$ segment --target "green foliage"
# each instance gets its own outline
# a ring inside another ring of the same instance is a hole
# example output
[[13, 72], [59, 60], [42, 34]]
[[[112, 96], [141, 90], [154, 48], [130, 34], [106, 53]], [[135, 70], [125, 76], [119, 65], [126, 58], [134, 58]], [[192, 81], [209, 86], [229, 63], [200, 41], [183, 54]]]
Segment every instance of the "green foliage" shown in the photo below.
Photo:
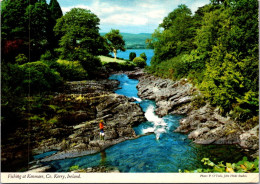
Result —
[[24, 73], [23, 76], [22, 87], [25, 93], [32, 94], [40, 93], [44, 93], [46, 91], [50, 91], [59, 88], [62, 84], [62, 79], [57, 71], [50, 69], [49, 66], [40, 61], [36, 61], [38, 62], [34, 62], [26, 63], [20, 66], [20, 67]]
[[84, 69], [85, 70], [87, 71], [88, 75], [88, 77], [93, 78], [95, 76], [96, 72], [99, 72], [102, 65], [100, 59], [98, 57], [88, 54], [84, 55], [80, 60], [80, 63]]
[[205, 98], [200, 94], [196, 94], [198, 95], [195, 95], [192, 101], [192, 105], [194, 109], [198, 109], [206, 105], [206, 103]]
[[78, 165], [74, 165], [70, 167], [69, 171], [72, 171], [80, 169], [79, 168], [79, 166]]
[[141, 57], [135, 57], [133, 61], [134, 64], [138, 67], [144, 68], [146, 65], [146, 61]]
[[63, 59], [74, 60], [78, 60], [86, 54], [98, 55], [100, 51], [99, 49], [102, 47], [101, 42], [101, 37], [99, 33], [99, 25], [100, 19], [94, 14], [89, 10], [78, 8], [73, 8], [62, 17], [57, 20], [57, 24], [55, 25], [54, 30], [56, 35], [61, 37], [60, 42], [60, 48], [59, 50], [61, 55], [59, 56]]
[[180, 5], [179, 5], [177, 9], [173, 10], [175, 11], [169, 13], [168, 16], [163, 19], [163, 23], [160, 24], [160, 27], [163, 27], [164, 29], [168, 29], [173, 26], [175, 25], [175, 23], [176, 19], [177, 19], [181, 16], [189, 16], [193, 13], [191, 11], [186, 5], [182, 4]]
[[136, 65], [132, 62], [108, 62], [109, 63], [104, 63], [103, 67], [104, 66], [106, 70], [106, 71], [110, 72], [111, 71], [129, 71], [134, 70], [134, 69]]
[[114, 52], [115, 58], [116, 59], [117, 50], [125, 51], [125, 41], [123, 39], [122, 35], [121, 35], [119, 30], [111, 29], [111, 31], [109, 33], [105, 34], [105, 38], [107, 39], [108, 45], [110, 51]]
[[34, 61], [39, 59], [40, 55], [44, 53], [47, 49], [52, 50], [54, 49], [56, 40], [55, 39], [53, 31], [53, 28], [56, 22], [52, 17], [52, 14], [46, 1], [28, 0], [21, 1], [21, 0], [6, 0], [2, 2], [1, 13], [1, 17], [4, 19], [1, 23], [1, 31], [2, 41], [1, 45], [4, 52], [3, 60], [6, 62], [13, 62], [18, 54], [25, 54], [29, 59], [29, 50], [30, 52], [30, 61]]
[[[15, 64], [5, 64], [1, 63], [1, 123], [2, 127], [5, 131], [1, 133], [7, 132], [11, 129], [13, 125], [18, 123], [22, 116], [20, 112], [24, 109], [26, 105], [25, 105], [23, 97], [22, 99], [23, 92], [22, 94], [23, 90], [21, 85], [23, 78], [23, 72], [19, 65]], [[14, 81], [13, 76], [17, 77]]]
[[[145, 49], [147, 48], [146, 43], [146, 39], [150, 39], [152, 34], [150, 33], [141, 33], [137, 34], [127, 33], [121, 33], [122, 37], [124, 38], [125, 44], [126, 49]], [[100, 33], [103, 37], [106, 33]]]
[[65, 80], [83, 80], [87, 78], [88, 74], [84, 68], [82, 66], [79, 61], [74, 61], [60, 60], [61, 59], [57, 60], [58, 65], [54, 66], [55, 68]]
[[140, 56], [142, 58], [146, 61], [147, 61], [147, 57], [145, 53], [141, 53]]
[[53, 19], [56, 20], [61, 17], [63, 16], [63, 14], [60, 6], [57, 0], [51, 0], [49, 6], [49, 8], [51, 12]]
[[19, 55], [15, 57], [15, 59], [16, 63], [20, 64], [24, 64], [24, 63], [28, 62], [28, 57], [27, 59], [26, 55], [22, 54], [19, 54]]
[[29, 23], [30, 29], [30, 36], [29, 40], [30, 44], [29, 48], [33, 54], [31, 57], [32, 62], [33, 61], [40, 58], [38, 57], [48, 48], [49, 50], [50, 43], [54, 37], [53, 28], [55, 21], [52, 19], [50, 10], [49, 9], [48, 4], [44, 1], [40, 1], [32, 5], [29, 5], [26, 9], [25, 17], [30, 17], [30, 25]]
[[174, 79], [178, 79], [182, 77], [189, 78], [204, 94], [205, 100], [210, 101], [212, 105], [219, 106], [221, 111], [226, 114], [228, 113], [236, 120], [243, 122], [253, 117], [258, 115], [259, 74], [258, 69], [259, 65], [258, 46], [258, 11], [257, 13], [258, 4], [257, 0], [231, 0], [227, 1], [211, 1], [213, 2], [200, 8], [192, 15], [188, 8], [183, 5], [178, 7], [165, 18], [153, 35], [152, 40], [155, 56], [153, 57], [149, 71], [159, 76]]
[[223, 162], [218, 162], [220, 163], [216, 164], [209, 160], [209, 158], [204, 158], [200, 161], [203, 162], [206, 167], [207, 168], [200, 168], [193, 171], [190, 171], [186, 170], [183, 172], [188, 173], [226, 173], [258, 173], [259, 171], [259, 160], [258, 156], [254, 161], [249, 161], [248, 162], [247, 157], [242, 157], [244, 158], [240, 161], [236, 163], [229, 163], [223, 164]]
[[129, 55], [129, 60], [132, 61], [134, 61], [132, 60], [136, 57], [136, 53], [135, 52], [131, 52]]
[[[153, 33], [152, 38], [152, 43], [154, 47], [155, 59], [155, 64], [159, 63], [168, 59], [175, 57], [180, 54], [190, 52], [194, 47], [193, 40], [196, 32], [193, 26], [193, 22], [190, 9], [188, 9], [186, 5], [181, 5], [172, 12], [166, 17], [165, 17], [163, 22], [157, 30]], [[163, 31], [160, 27], [164, 28]]]
[[41, 62], [42, 61], [48, 62], [47, 63], [52, 61], [56, 59], [54, 55], [48, 50], [44, 53], [46, 54], [42, 54], [40, 58]]
[[169, 78], [174, 80], [179, 79], [183, 77], [188, 73], [190, 64], [189, 63], [182, 60], [183, 56], [184, 55], [179, 55], [179, 56], [171, 58], [171, 59], [164, 61], [156, 65], [153, 65], [148, 69], [156, 75], [163, 78]]

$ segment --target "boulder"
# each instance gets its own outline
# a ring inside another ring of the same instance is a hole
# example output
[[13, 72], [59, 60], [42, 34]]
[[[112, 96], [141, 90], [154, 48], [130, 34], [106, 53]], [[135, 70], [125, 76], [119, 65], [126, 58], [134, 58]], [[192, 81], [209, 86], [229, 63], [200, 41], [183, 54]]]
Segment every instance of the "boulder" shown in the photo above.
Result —
[[250, 130], [245, 132], [239, 136], [239, 145], [244, 148], [258, 150], [259, 146], [259, 125], [256, 126]]

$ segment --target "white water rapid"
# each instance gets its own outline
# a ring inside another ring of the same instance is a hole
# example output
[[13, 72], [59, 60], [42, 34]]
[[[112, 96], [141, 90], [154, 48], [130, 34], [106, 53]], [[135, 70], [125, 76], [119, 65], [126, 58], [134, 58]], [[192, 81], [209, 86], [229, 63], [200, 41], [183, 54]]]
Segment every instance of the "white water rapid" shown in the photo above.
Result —
[[159, 139], [161, 134], [166, 132], [168, 130], [168, 126], [163, 119], [157, 116], [154, 111], [155, 111], [155, 107], [152, 105], [150, 105], [147, 109], [145, 113], [145, 116], [147, 120], [153, 124], [153, 127], [148, 127], [150, 128], [143, 129], [143, 133], [154, 132], [155, 136], [156, 134], [156, 139]]

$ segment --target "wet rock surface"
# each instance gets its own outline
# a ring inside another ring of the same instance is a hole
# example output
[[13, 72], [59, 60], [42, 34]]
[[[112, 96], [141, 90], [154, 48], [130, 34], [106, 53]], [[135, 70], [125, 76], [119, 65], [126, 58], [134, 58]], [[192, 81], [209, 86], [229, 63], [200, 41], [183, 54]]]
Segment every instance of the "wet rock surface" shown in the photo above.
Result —
[[137, 86], [138, 90], [138, 95], [143, 99], [150, 99], [156, 101], [157, 108], [156, 112], [159, 116], [163, 116], [167, 114], [173, 114], [186, 115], [183, 119], [180, 120], [180, 125], [174, 132], [186, 133], [190, 139], [192, 139], [194, 143], [201, 144], [237, 144], [244, 148], [257, 151], [259, 147], [258, 142], [259, 126], [256, 127], [248, 131], [244, 131], [242, 127], [228, 117], [221, 116], [218, 109], [206, 104], [198, 108], [193, 106], [193, 99], [199, 92], [193, 85], [189, 83], [187, 79], [182, 79], [178, 81], [174, 81], [167, 79], [163, 79], [147, 74], [137, 75], [131, 74], [136, 78], [138, 78], [139, 82]]

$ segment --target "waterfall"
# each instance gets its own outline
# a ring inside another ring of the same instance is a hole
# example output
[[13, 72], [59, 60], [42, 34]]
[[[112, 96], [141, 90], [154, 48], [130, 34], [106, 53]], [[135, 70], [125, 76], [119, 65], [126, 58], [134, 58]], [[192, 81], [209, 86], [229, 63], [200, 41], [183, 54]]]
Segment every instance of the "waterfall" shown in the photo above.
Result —
[[131, 97], [134, 99], [139, 102], [143, 101], [142, 100], [142, 99], [135, 97]]
[[148, 127], [150, 128], [143, 129], [143, 133], [154, 132], [156, 136], [156, 139], [159, 139], [161, 134], [166, 132], [168, 130], [168, 126], [163, 119], [157, 116], [154, 111], [155, 111], [155, 107], [153, 105], [149, 105], [145, 113], [145, 116], [147, 120], [153, 124], [153, 127]]

